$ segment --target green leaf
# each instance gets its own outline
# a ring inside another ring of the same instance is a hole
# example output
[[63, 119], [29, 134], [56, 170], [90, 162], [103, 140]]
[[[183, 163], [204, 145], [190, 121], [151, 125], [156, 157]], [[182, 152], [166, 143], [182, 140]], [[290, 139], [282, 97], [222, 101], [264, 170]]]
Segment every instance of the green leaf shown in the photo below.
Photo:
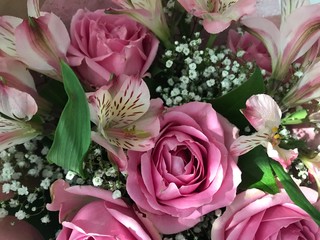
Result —
[[71, 170], [83, 176], [84, 176], [83, 169], [83, 160], [91, 143], [90, 134], [91, 136], [90, 121], [90, 115], [87, 100], [83, 89], [77, 77], [70, 67], [65, 62], [61, 62], [61, 67], [64, 86], [66, 92], [68, 96], [68, 100], [62, 113], [57, 126], [54, 137], [54, 140], [47, 157], [49, 161], [58, 165], [66, 169]]
[[303, 109], [302, 109], [290, 114], [289, 114], [284, 118], [283, 118], [281, 122], [284, 126], [285, 125], [299, 124], [305, 122], [303, 121], [308, 115], [307, 110]]
[[283, 167], [277, 162], [273, 160], [270, 159], [270, 164], [272, 168], [282, 184], [287, 193], [293, 202], [298, 206], [308, 213], [319, 226], [320, 226], [320, 213], [308, 200], [301, 191], [299, 187], [297, 186], [288, 173], [284, 171]]
[[243, 115], [241, 114], [240, 109], [244, 108], [247, 99], [253, 95], [265, 92], [265, 87], [262, 75], [260, 69], [257, 68], [249, 79], [240, 86], [223, 96], [215, 99], [211, 102], [214, 109], [225, 117], [231, 122], [241, 129], [249, 125], [249, 124]]
[[269, 163], [269, 158], [266, 153], [264, 148], [262, 146], [258, 146], [246, 154], [240, 157], [239, 156], [238, 165], [242, 172], [242, 176], [243, 178], [239, 188], [244, 189], [253, 188], [257, 188], [263, 191], [273, 194], [279, 192], [278, 185], [277, 187], [276, 181]]

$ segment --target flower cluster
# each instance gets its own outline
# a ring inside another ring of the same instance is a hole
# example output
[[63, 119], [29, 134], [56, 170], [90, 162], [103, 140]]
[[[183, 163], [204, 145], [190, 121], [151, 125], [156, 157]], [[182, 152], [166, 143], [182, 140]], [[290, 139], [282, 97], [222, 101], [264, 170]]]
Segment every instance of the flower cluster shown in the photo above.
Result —
[[[27, 17], [0, 16], [0, 220], [1, 239], [56, 239], [60, 240], [85, 239], [193, 240], [200, 239], [230, 240], [235, 239], [320, 239], [320, 69], [319, 64], [320, 44], [320, 4], [311, 5], [304, 0], [274, 2], [259, 0], [176, 0], [92, 0], [76, 4], [47, 0], [41, 8], [38, 0], [27, 0]], [[267, 12], [264, 3], [279, 7], [277, 11]]]

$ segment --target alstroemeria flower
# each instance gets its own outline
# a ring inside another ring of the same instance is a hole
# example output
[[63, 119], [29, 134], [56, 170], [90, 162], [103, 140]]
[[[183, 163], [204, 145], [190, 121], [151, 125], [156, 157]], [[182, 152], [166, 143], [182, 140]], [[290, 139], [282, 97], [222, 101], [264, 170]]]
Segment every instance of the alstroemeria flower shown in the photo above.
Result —
[[128, 149], [138, 151], [144, 151], [148, 150], [154, 146], [153, 138], [159, 134], [160, 124], [158, 116], [162, 111], [162, 101], [158, 99], [150, 101], [150, 94], [147, 86], [143, 80], [132, 76], [121, 75], [115, 82], [111, 89], [105, 86], [93, 93], [88, 94], [88, 99], [90, 111], [91, 119], [97, 126], [97, 132], [92, 132], [92, 139], [108, 150], [109, 155], [117, 164], [120, 170], [125, 170], [127, 166], [127, 158], [123, 149]]
[[177, 0], [190, 14], [203, 19], [203, 26], [207, 32], [216, 34], [222, 32], [230, 26], [231, 22], [239, 20], [242, 16], [253, 13], [255, 9], [256, 0], [224, 0], [220, 1], [216, 0]]
[[251, 97], [247, 100], [246, 105], [246, 109], [242, 110], [243, 114], [249, 122], [257, 131], [257, 132], [249, 136], [241, 136], [232, 144], [230, 148], [233, 155], [239, 156], [244, 154], [248, 152], [257, 146], [260, 145], [264, 146], [267, 150], [267, 153], [269, 157], [279, 162], [282, 166], [286, 167], [290, 165], [292, 161], [296, 158], [298, 154], [297, 149], [289, 150], [283, 149], [278, 146], [281, 140], [281, 136], [278, 132], [279, 127], [281, 122], [281, 117], [282, 113], [279, 107], [275, 101], [269, 96], [265, 94], [259, 94]]
[[58, 80], [61, 80], [60, 65], [60, 59], [65, 59], [68, 48], [70, 43], [70, 39], [66, 28], [61, 20], [57, 16], [52, 13], [40, 13], [38, 0], [28, 0], [28, 14], [29, 18], [23, 21], [15, 30], [15, 36], [16, 50], [19, 57], [28, 67], [36, 71]]
[[292, 107], [306, 103], [307, 103], [312, 100], [320, 98], [320, 61], [316, 61], [318, 62], [315, 62], [307, 68], [304, 74], [299, 80], [290, 90], [282, 100], [283, 104], [288, 107]]
[[10, 16], [1, 16], [0, 19], [0, 55], [4, 56], [9, 55], [7, 56], [17, 57], [16, 49], [15, 44], [15, 40], [14, 33], [15, 29], [18, 25], [22, 23], [22, 19], [16, 17]]
[[301, 156], [300, 158], [303, 163], [307, 168], [309, 172], [313, 177], [317, 185], [318, 189], [319, 197], [320, 195], [320, 153], [317, 154], [317, 155], [312, 158], [307, 157], [305, 156]]
[[158, 0], [111, 0], [123, 9], [108, 9], [116, 13], [125, 14], [150, 29], [165, 45], [169, 43], [170, 32], [167, 24], [162, 5], [162, 1]]
[[272, 78], [276, 80], [283, 80], [288, 73], [290, 65], [296, 60], [302, 56], [316, 43], [320, 36], [320, 4], [302, 6], [307, 2], [303, 0], [292, 1], [288, 0], [283, 0], [281, 3], [281, 13], [282, 17], [280, 27], [279, 29], [272, 21], [265, 18], [257, 17], [249, 17], [242, 20], [241, 23], [246, 26], [248, 31], [260, 39], [266, 47], [271, 57], [272, 65]]
[[36, 103], [32, 96], [27, 93], [18, 90], [7, 86], [0, 82], [0, 113], [7, 117], [0, 116], [0, 151], [15, 145], [20, 144], [32, 139], [37, 136], [38, 136], [40, 132], [27, 122], [31, 119], [33, 115], [37, 112], [38, 108]]

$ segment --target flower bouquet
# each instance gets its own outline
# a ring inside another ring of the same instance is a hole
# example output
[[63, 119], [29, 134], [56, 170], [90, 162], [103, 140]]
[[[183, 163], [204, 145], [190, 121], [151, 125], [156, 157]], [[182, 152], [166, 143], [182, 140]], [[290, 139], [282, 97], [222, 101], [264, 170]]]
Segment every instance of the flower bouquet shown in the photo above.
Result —
[[27, 18], [4, 15], [0, 17], [0, 232], [3, 240], [36, 239], [82, 240], [87, 239], [153, 239], [179, 240], [188, 239], [238, 240], [269, 239], [320, 239], [320, 103], [320, 64], [319, 60], [320, 38], [320, 4], [311, 4], [306, 0], [260, 1], [253, 0], [223, 1], [185, 0], [135, 0], [45, 1], [41, 8], [38, 0], [27, 0]]

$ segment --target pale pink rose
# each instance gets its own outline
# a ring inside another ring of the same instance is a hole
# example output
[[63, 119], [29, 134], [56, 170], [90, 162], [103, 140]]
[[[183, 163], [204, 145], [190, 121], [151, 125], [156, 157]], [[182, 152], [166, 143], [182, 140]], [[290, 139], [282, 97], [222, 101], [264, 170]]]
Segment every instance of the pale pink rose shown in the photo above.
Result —
[[143, 76], [150, 66], [154, 59], [157, 52], [159, 42], [150, 31], [140, 24], [123, 15], [118, 15], [106, 14], [103, 9], [93, 12], [79, 9], [72, 19], [70, 31], [71, 39], [71, 45], [69, 49], [69, 57], [68, 55], [69, 64], [75, 68], [79, 74], [81, 79], [86, 86], [90, 88], [96, 89], [104, 85], [109, 85], [114, 74], [118, 76], [122, 74], [130, 75]]
[[[320, 239], [320, 228], [304, 210], [293, 204], [289, 197], [284, 190], [275, 195], [268, 194], [256, 189], [250, 189], [238, 195], [232, 204], [228, 207], [221, 217], [214, 221], [211, 234], [211, 238], [217, 240], [240, 240], [281, 239], [285, 240], [294, 239], [298, 239], [315, 240]], [[305, 196], [314, 204], [317, 199], [317, 192], [308, 188], [301, 188]]]
[[206, 31], [210, 33], [216, 34], [221, 32], [228, 28], [232, 21], [237, 21], [243, 16], [248, 14], [252, 14], [255, 10], [256, 0], [237, 0], [239, 1], [221, 0], [177, 0], [190, 14], [203, 19], [203, 26]]
[[236, 137], [238, 129], [215, 111], [208, 103], [192, 102], [184, 105], [167, 109], [160, 121], [161, 131], [156, 140], [154, 148], [146, 152], [128, 151], [128, 167], [127, 192], [140, 209], [153, 223], [161, 233], [167, 234], [176, 233], [192, 227], [200, 221], [201, 216], [216, 209], [229, 205], [233, 200], [236, 194], [236, 189], [241, 180], [241, 173], [236, 164], [237, 158], [231, 156], [228, 149]]
[[70, 187], [69, 184], [62, 180], [57, 180], [51, 187], [52, 203], [47, 205], [48, 211], [59, 211], [59, 219], [63, 227], [56, 240], [68, 240], [103, 239], [129, 239], [152, 240], [159, 240], [160, 236], [153, 226], [140, 212], [136, 211], [122, 200], [112, 198], [112, 192], [90, 186], [74, 186]]
[[243, 50], [244, 51], [244, 55], [240, 58], [245, 62], [255, 62], [260, 68], [264, 69], [268, 72], [271, 73], [272, 69], [271, 68], [271, 59], [269, 54], [266, 48], [262, 42], [252, 35], [247, 32], [243, 34], [237, 33], [235, 30], [231, 29], [228, 33], [227, 43], [227, 47], [231, 49], [233, 53], [237, 53], [238, 51]]
[[0, 218], [0, 230], [1, 236], [0, 238], [4, 240], [21, 240], [19, 239], [28, 240], [42, 240], [44, 239], [41, 235], [37, 229], [30, 224], [25, 221], [21, 220], [16, 220], [18, 219], [13, 216], [7, 216], [3, 218]]

